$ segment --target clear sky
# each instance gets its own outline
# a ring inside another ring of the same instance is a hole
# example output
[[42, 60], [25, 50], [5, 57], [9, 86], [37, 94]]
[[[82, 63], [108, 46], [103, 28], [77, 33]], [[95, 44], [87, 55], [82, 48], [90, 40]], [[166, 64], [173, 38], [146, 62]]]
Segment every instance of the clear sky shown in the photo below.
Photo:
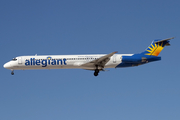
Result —
[[[180, 57], [179, 53], [180, 39], [180, 0], [84, 0], [13, 0], [0, 0], [0, 52], [1, 58], [0, 77], [0, 120], [179, 120], [180, 118], [180, 67], [179, 63]], [[171, 37], [177, 37], [171, 41], [171, 46], [164, 49], [160, 54], [163, 60], [136, 67], [119, 69], [108, 69], [111, 71], [101, 72], [98, 77], [94, 77], [92, 71], [78, 69], [38, 70], [16, 70], [14, 77], [9, 73], [12, 71], [3, 68], [3, 64], [9, 61], [14, 57], [24, 55], [44, 55], [97, 54], [101, 53], [106, 54], [116, 51], [119, 53], [138, 53], [144, 51], [154, 39], [164, 39]]]

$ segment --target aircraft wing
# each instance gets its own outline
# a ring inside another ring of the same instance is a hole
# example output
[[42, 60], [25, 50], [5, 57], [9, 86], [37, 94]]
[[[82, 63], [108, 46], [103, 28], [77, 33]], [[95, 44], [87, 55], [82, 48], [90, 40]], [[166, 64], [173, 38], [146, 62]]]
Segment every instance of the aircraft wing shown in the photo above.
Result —
[[113, 52], [111, 53], [106, 55], [94, 60], [87, 63], [81, 65], [81, 66], [86, 67], [93, 67], [98, 66], [104, 68], [105, 64], [109, 61], [111, 56], [112, 56], [116, 53], [118, 52]]

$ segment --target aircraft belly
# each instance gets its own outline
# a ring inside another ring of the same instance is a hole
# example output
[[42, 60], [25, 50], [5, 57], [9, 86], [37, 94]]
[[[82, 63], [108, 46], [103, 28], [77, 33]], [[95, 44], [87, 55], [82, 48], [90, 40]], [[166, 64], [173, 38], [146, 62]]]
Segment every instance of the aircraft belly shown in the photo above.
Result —
[[80, 66], [66, 65], [53, 65], [55, 66], [52, 65], [50, 66], [45, 66], [47, 67], [39, 66], [14, 66], [14, 68], [12, 69], [17, 70], [22, 70], [35, 69], [69, 69], [78, 68], [82, 68]]

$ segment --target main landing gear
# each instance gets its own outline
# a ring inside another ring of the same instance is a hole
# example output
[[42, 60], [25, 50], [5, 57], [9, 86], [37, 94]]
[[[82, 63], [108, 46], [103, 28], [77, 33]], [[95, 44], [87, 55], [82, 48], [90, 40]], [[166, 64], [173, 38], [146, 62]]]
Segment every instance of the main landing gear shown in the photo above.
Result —
[[94, 76], [98, 76], [99, 70], [97, 65], [96, 64], [96, 68], [94, 72]]
[[14, 75], [14, 70], [11, 70], [11, 75]]
[[94, 76], [98, 76], [99, 70], [97, 69], [95, 69]]

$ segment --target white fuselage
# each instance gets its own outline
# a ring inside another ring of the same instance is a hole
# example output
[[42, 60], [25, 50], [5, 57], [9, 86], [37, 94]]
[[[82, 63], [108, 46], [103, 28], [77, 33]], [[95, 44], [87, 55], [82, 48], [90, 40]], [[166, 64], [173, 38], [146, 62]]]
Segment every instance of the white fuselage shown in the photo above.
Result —
[[[96, 68], [93, 66], [85, 66], [87, 67], [81, 66], [81, 65], [92, 61], [101, 57], [105, 55], [106, 54], [96, 54], [92, 55], [44, 55], [26, 56], [19, 56], [8, 62], [3, 66], [8, 69], [19, 70], [38, 69], [68, 69], [79, 68], [91, 70], [93, 70]], [[122, 62], [122, 56], [131, 56], [134, 54], [113, 54], [115, 55], [111, 56], [109, 61], [105, 64], [104, 68], [114, 68]], [[99, 69], [101, 69], [100, 67]]]

